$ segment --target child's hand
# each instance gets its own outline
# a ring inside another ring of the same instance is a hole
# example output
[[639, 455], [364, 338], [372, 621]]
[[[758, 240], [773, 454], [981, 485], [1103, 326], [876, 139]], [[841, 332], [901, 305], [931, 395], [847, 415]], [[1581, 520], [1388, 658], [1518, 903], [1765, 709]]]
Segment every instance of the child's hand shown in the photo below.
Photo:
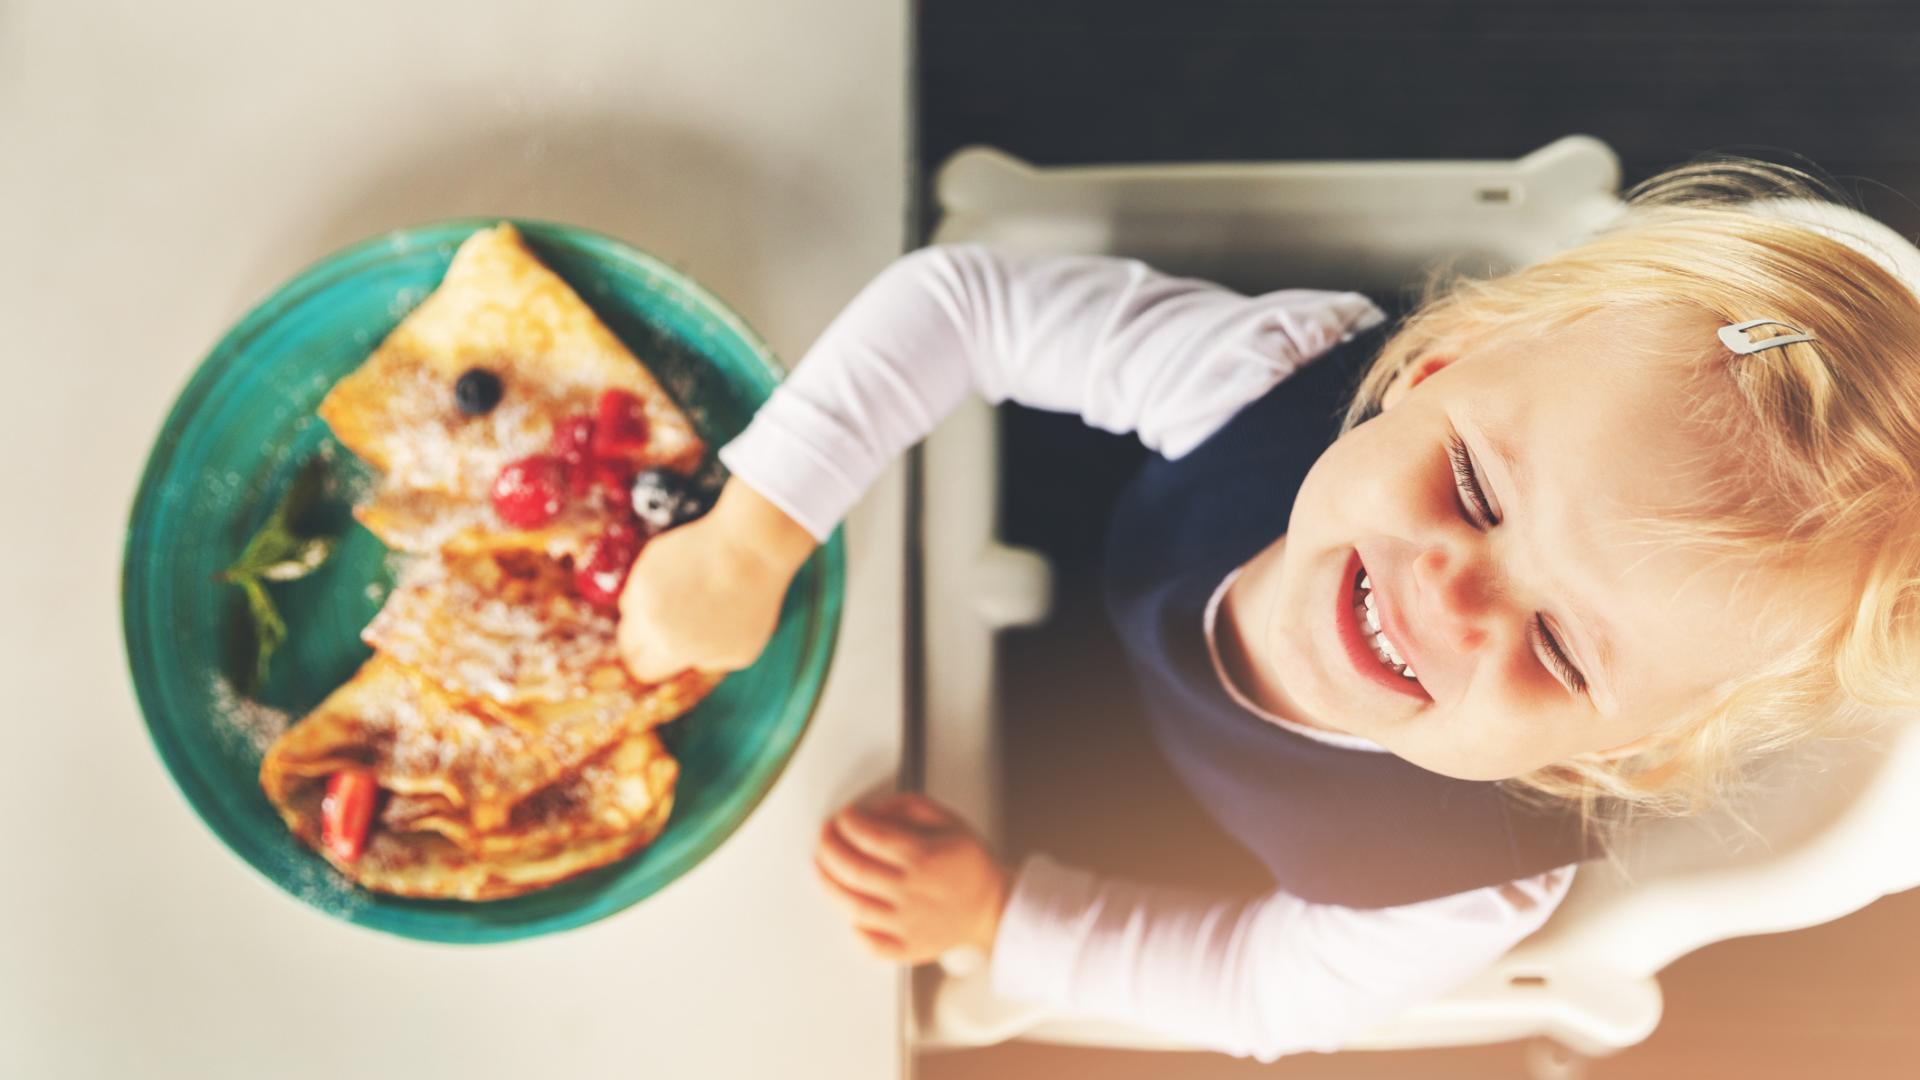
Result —
[[910, 964], [929, 962], [954, 947], [969, 945], [990, 953], [1008, 893], [1007, 874], [969, 827], [948, 809], [919, 794], [903, 793], [847, 806], [824, 826], [815, 854], [816, 870], [831, 896], [847, 913], [858, 935], [870, 950], [884, 958]]
[[748, 666], [757, 658], [774, 631], [788, 584], [816, 545], [811, 534], [746, 485], [730, 479], [709, 514], [649, 540], [634, 563], [620, 597], [618, 645], [625, 666], [642, 682], [659, 682], [689, 668], [728, 672]]

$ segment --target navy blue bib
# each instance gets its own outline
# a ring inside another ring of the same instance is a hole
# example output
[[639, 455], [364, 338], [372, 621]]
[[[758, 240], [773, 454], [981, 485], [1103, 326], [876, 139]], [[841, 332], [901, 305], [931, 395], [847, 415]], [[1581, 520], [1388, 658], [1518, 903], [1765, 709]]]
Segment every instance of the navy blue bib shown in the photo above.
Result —
[[1266, 865], [1277, 886], [1311, 901], [1366, 908], [1405, 904], [1531, 876], [1600, 853], [1581, 833], [1576, 812], [1528, 808], [1490, 782], [1458, 780], [1422, 769], [1391, 754], [1332, 746], [1281, 728], [1238, 706], [1219, 683], [1203, 633], [1204, 608], [1224, 577], [1285, 532], [1294, 497], [1312, 464], [1333, 440], [1352, 389], [1387, 337], [1391, 320], [1331, 348], [1248, 406], [1203, 444], [1176, 462], [1151, 456], [1121, 496], [1107, 537], [1106, 586], [1108, 608], [1127, 652], [1154, 739], [1184, 782], [1222, 827]]

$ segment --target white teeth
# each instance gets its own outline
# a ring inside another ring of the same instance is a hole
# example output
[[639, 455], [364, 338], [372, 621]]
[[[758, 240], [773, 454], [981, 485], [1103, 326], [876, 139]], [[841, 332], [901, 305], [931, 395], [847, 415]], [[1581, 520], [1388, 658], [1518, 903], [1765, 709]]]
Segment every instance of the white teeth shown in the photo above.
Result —
[[1404, 665], [1404, 661], [1399, 655], [1385, 636], [1377, 633], [1376, 637], [1379, 645], [1391, 661], [1397, 665]]
[[1402, 659], [1381, 631], [1381, 623], [1372, 594], [1370, 576], [1363, 572], [1359, 580], [1360, 602], [1355, 604], [1354, 611], [1357, 619], [1372, 631], [1367, 636], [1375, 654], [1384, 663], [1396, 669], [1405, 677], [1411, 679], [1417, 678], [1412, 668]]
[[[1410, 666], [1400, 659], [1384, 636], [1376, 630], [1366, 636], [1377, 658], [1397, 669], [1401, 669], [1399, 673], [1410, 679], [1417, 678]], [[1375, 622], [1374, 613], [1355, 604], [1354, 610], [1356, 617], [1367, 622]]]

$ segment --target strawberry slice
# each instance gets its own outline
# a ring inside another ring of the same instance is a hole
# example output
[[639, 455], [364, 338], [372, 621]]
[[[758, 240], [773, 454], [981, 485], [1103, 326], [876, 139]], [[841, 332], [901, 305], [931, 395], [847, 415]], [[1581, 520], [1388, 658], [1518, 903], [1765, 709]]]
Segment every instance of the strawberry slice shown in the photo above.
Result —
[[573, 581], [576, 591], [592, 605], [611, 612], [617, 611], [619, 598], [629, 570], [644, 543], [639, 530], [629, 521], [617, 520], [610, 523], [598, 538], [590, 545], [574, 571]]
[[593, 456], [604, 458], [616, 457], [637, 460], [645, 451], [649, 436], [648, 424], [640, 400], [628, 391], [608, 388], [598, 400], [591, 444]]
[[538, 454], [512, 462], [502, 468], [491, 489], [491, 502], [502, 521], [519, 528], [531, 528], [543, 525], [557, 516], [565, 503], [567, 492], [566, 472], [559, 459], [551, 455]]
[[355, 863], [362, 853], [369, 833], [378, 787], [373, 771], [366, 769], [345, 769], [329, 775], [321, 807], [321, 835], [323, 847], [336, 858], [345, 863]]

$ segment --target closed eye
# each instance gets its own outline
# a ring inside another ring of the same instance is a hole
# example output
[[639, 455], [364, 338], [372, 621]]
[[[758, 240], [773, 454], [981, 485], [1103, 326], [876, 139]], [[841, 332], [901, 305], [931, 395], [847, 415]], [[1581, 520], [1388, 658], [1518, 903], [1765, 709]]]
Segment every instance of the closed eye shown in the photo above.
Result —
[[[1463, 488], [1471, 510], [1466, 516], [1469, 523], [1484, 531], [1498, 524], [1472, 463], [1470, 452], [1456, 431], [1449, 435], [1448, 452], [1458, 491]], [[1587, 682], [1548, 629], [1542, 616], [1537, 613], [1529, 627], [1530, 636], [1539, 642], [1544, 664], [1574, 693], [1586, 693]]]
[[1452, 462], [1453, 471], [1459, 485], [1464, 487], [1468, 493], [1474, 514], [1467, 519], [1477, 528], [1486, 529], [1498, 524], [1492, 513], [1490, 503], [1481, 486], [1464, 442], [1456, 433], [1449, 436], [1449, 455]]

